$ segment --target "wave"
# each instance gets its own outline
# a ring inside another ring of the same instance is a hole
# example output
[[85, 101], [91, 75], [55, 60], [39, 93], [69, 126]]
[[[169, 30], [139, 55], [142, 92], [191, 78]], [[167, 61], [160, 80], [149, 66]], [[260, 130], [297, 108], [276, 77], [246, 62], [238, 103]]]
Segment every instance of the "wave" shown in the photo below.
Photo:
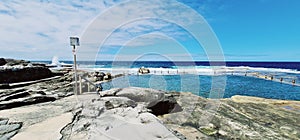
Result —
[[[159, 67], [161, 68], [153, 67], [148, 67], [149, 71], [150, 69], [150, 74], [187, 74], [208, 75], [212, 75], [231, 74], [252, 73], [257, 72], [263, 74], [271, 74], [275, 75], [286, 74], [300, 74], [300, 71], [299, 71], [295, 69], [273, 68], [256, 67], [242, 66], [233, 67], [223, 66], [174, 66], [172, 67]], [[127, 73], [132, 74], [137, 73], [138, 69], [139, 68], [131, 68], [123, 66], [109, 68], [104, 65], [80, 65], [80, 68], [83, 69], [91, 71], [108, 71], [120, 73]]]
[[269, 72], [282, 73], [287, 73], [296, 74], [300, 74], [300, 71], [299, 71], [295, 69], [291, 69], [277, 68], [272, 68], [256, 67], [243, 66], [240, 66], [236, 67], [225, 67], [228, 69], [234, 70], [239, 71], [237, 70], [243, 71], [247, 71], [252, 72], [250, 71], [257, 72], [267, 72], [271, 73]]

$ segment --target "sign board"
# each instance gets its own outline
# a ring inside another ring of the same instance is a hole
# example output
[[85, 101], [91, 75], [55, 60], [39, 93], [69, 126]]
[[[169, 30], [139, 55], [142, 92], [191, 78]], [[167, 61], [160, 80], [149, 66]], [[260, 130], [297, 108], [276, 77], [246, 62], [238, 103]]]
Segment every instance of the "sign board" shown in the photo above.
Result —
[[80, 46], [79, 42], [79, 38], [77, 37], [70, 37], [70, 45], [73, 46]]

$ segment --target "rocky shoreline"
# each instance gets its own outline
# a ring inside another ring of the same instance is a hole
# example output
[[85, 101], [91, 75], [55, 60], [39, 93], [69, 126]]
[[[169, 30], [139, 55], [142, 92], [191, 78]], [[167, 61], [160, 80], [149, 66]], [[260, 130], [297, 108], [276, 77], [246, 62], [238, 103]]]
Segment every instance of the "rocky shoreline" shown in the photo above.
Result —
[[[62, 75], [62, 73], [54, 73], [51, 71], [46, 67], [45, 68], [45, 64], [32, 63], [28, 61], [23, 60], [19, 60], [9, 59], [0, 58], [0, 74], [1, 72], [0, 79], [0, 84], [5, 85], [5, 84], [22, 82], [38, 80], [55, 76]], [[1, 89], [1, 85], [0, 87]]]
[[[218, 108], [214, 109], [210, 108], [216, 100], [202, 98], [189, 93], [167, 92], [142, 88], [130, 87], [122, 89], [113, 89], [101, 92], [102, 97], [96, 94], [91, 93], [75, 96], [66, 97], [55, 101], [8, 109], [0, 111], [0, 116], [7, 118], [13, 123], [19, 123], [23, 124], [17, 135], [12, 139], [21, 139], [27, 136], [29, 132], [32, 139], [53, 135], [52, 133], [45, 135], [44, 133], [51, 130], [48, 121], [50, 119], [60, 121], [59, 116], [70, 113], [69, 118], [62, 122], [63, 127], [57, 128], [57, 139], [150, 139], [241, 139], [297, 139], [300, 137], [299, 130], [300, 126], [298, 122], [300, 121], [299, 116], [300, 112], [299, 108], [287, 109], [284, 105], [299, 107], [300, 102], [296, 101], [270, 100], [261, 103], [260, 100], [266, 99], [241, 96], [234, 96], [231, 98], [221, 100], [217, 104]], [[48, 125], [41, 130], [36, 132], [32, 128], [44, 124]], [[158, 108], [164, 108], [163, 112], [156, 112]]]
[[[84, 92], [84, 94], [75, 96], [73, 93], [72, 72], [65, 72], [60, 76], [47, 80], [16, 87], [5, 89], [0, 89], [0, 140], [13, 139], [72, 139], [149, 139], [220, 139], [300, 139], [300, 117], [300, 101], [295, 101], [277, 100], [243, 96], [236, 96], [226, 99], [208, 99], [197, 96], [190, 93], [178, 92], [169, 92], [145, 88], [132, 87], [124, 88], [117, 88], [100, 92], [100, 96], [94, 92]], [[82, 75], [87, 74], [82, 71]], [[85, 89], [87, 85], [82, 85]], [[102, 76], [99, 72], [97, 75]], [[26, 62], [26, 66], [30, 63]]]

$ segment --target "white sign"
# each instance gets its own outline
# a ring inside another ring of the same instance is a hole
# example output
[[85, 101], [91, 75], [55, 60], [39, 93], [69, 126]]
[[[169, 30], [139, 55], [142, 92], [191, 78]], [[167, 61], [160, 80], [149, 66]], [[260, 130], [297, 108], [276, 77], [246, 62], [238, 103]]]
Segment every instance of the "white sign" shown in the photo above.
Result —
[[73, 46], [79, 46], [79, 38], [77, 37], [70, 37], [70, 45]]

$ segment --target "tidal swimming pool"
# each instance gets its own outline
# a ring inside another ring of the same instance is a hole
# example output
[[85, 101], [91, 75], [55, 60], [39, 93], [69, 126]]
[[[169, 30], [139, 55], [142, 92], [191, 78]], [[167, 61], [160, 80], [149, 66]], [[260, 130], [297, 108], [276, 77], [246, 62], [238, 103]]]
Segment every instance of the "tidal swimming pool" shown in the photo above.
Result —
[[[131, 86], [138, 87], [150, 88], [169, 91], [188, 92], [192, 92], [192, 93], [206, 98], [215, 97], [216, 93], [221, 98], [228, 98], [234, 95], [240, 95], [253, 96], [267, 98], [289, 100], [300, 100], [300, 87], [287, 84], [282, 84], [278, 82], [251, 77], [231, 75], [214, 76], [200, 75], [136, 75], [127, 75], [129, 76], [120, 77], [113, 80], [109, 82], [102, 84], [104, 90], [115, 88], [122, 88]], [[212, 87], [212, 80], [214, 85], [212, 89]], [[222, 87], [223, 89], [224, 92], [222, 92]]]

